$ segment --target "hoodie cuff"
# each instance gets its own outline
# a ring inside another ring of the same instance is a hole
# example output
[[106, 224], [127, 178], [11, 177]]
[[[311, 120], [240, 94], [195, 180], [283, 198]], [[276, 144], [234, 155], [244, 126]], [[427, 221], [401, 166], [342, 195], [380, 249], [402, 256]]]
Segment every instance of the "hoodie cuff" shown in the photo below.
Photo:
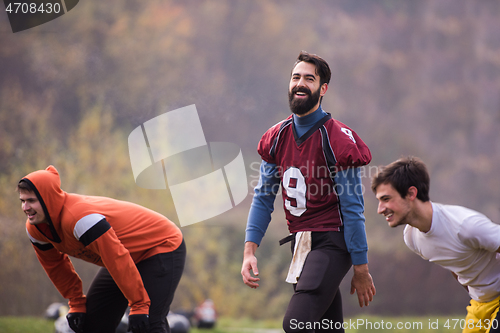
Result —
[[76, 297], [69, 299], [68, 303], [69, 307], [69, 313], [86, 313], [86, 298], [83, 294], [81, 297]]
[[132, 305], [129, 304], [130, 308], [131, 308], [130, 313], [130, 315], [145, 314], [149, 314], [149, 312], [150, 302], [138, 302]]

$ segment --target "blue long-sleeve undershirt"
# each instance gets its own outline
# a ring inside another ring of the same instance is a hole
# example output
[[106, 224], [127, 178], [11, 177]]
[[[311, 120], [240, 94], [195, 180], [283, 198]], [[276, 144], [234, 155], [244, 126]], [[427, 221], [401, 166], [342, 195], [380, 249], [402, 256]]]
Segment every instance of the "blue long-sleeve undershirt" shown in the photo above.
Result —
[[[344, 227], [344, 235], [348, 251], [350, 252], [353, 265], [360, 265], [368, 262], [367, 255], [368, 250], [365, 230], [364, 203], [360, 173], [360, 168], [352, 168], [337, 172], [334, 178], [339, 199]], [[262, 161], [260, 168], [260, 175], [259, 182], [255, 188], [254, 195], [248, 217], [245, 241], [250, 241], [260, 245], [262, 239], [266, 231], [271, 220], [271, 215], [274, 209], [274, 201], [280, 185], [280, 179], [277, 174], [278, 170], [276, 164]], [[295, 128], [299, 137], [303, 134], [323, 116], [327, 114], [320, 108], [308, 116], [302, 117], [294, 117]]]

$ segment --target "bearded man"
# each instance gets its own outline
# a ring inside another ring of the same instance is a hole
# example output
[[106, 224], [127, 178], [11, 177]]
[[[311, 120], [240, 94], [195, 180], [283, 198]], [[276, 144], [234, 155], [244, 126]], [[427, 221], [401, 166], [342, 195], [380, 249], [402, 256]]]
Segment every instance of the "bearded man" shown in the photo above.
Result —
[[259, 275], [255, 253], [269, 225], [276, 195], [281, 183], [284, 208], [290, 235], [282, 240], [281, 244], [291, 241], [293, 257], [286, 281], [293, 284], [294, 293], [290, 301], [283, 322], [284, 332], [344, 332], [342, 303], [339, 286], [345, 275], [354, 264], [354, 273], [351, 285], [351, 295], [356, 291], [360, 306], [368, 305], [376, 291], [368, 267], [366, 234], [360, 168], [371, 161], [371, 151], [354, 131], [339, 121], [334, 119], [321, 108], [321, 101], [328, 89], [331, 73], [327, 61], [316, 55], [301, 51], [292, 69], [289, 87], [289, 102], [292, 113], [288, 118], [270, 128], [262, 137], [258, 146], [258, 151], [262, 159], [259, 182], [255, 189], [255, 193], [248, 217], [243, 263], [241, 273], [245, 284], [253, 289], [258, 287]]

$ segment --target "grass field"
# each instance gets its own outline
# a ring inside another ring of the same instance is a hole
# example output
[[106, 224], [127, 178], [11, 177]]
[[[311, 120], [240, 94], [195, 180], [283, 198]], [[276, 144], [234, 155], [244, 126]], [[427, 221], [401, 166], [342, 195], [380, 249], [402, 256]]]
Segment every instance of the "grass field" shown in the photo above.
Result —
[[[460, 316], [450, 317], [374, 317], [362, 317], [345, 319], [344, 325], [346, 333], [377, 332], [412, 333], [460, 333], [465, 322]], [[256, 321], [248, 319], [237, 319], [221, 318], [218, 323], [217, 327], [213, 329], [191, 329], [190, 333], [276, 333], [281, 332], [281, 320], [269, 321]], [[54, 333], [54, 322], [38, 317], [0, 317], [0, 333]], [[321, 322], [317, 325], [327, 326], [331, 324], [326, 322]], [[296, 323], [297, 327], [302, 323]]]

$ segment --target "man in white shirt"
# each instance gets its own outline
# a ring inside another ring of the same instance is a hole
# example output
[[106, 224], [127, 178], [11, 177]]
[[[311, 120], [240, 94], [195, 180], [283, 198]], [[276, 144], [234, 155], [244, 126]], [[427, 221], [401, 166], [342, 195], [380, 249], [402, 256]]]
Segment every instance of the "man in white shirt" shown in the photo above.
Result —
[[465, 322], [463, 333], [489, 333], [500, 332], [500, 317], [499, 313], [500, 289], [500, 225], [494, 223], [481, 213], [459, 206], [445, 205], [431, 202], [429, 198], [429, 185], [430, 181], [426, 166], [420, 159], [412, 157], [397, 160], [381, 169], [372, 180], [372, 189], [378, 200], [378, 213], [384, 215], [390, 227], [405, 225], [404, 234], [404, 241], [411, 250], [425, 259], [434, 262], [451, 271], [460, 284], [464, 286], [472, 299], [467, 309], [468, 313]]

